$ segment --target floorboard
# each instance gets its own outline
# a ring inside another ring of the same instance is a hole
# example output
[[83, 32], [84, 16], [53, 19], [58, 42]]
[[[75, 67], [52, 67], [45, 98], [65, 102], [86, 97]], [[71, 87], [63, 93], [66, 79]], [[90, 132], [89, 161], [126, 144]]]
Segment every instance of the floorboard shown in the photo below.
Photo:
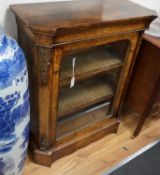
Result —
[[24, 175], [100, 175], [108, 169], [113, 166], [145, 146], [156, 140], [160, 138], [160, 116], [156, 115], [154, 116], [150, 116], [146, 122], [144, 127], [140, 135], [136, 139], [131, 139], [134, 130], [138, 119], [137, 115], [133, 114], [123, 116], [121, 120], [121, 124], [119, 130], [117, 134], [111, 134], [105, 137], [98, 141], [93, 143], [86, 147], [77, 151], [70, 155], [62, 158], [53, 163], [53, 165], [49, 168], [41, 166], [35, 164], [28, 158], [25, 168]]

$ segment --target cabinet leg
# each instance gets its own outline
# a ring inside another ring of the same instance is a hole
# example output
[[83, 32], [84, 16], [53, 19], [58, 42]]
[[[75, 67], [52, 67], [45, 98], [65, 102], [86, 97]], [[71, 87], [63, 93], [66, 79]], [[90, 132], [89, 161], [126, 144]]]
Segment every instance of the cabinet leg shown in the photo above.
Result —
[[132, 137], [131, 138], [133, 139], [139, 135], [140, 131], [141, 131], [145, 121], [147, 117], [146, 111], [140, 118], [137, 126], [136, 127], [136, 128]]
[[155, 100], [159, 93], [160, 81], [160, 77], [159, 75], [157, 79], [156, 83], [157, 82], [153, 89], [150, 97], [148, 101], [148, 104], [147, 104], [145, 109], [141, 116], [138, 124], [134, 132], [133, 136], [134, 138], [138, 136], [141, 130], [148, 115], [151, 109], [153, 104], [154, 104]]

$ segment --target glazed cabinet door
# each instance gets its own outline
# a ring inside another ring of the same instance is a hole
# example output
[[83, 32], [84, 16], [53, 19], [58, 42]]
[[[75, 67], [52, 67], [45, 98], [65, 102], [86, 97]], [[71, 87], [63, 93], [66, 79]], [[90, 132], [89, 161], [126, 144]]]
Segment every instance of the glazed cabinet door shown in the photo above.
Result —
[[98, 129], [98, 123], [105, 123], [109, 119], [116, 118], [123, 98], [128, 78], [130, 73], [129, 70], [133, 61], [133, 52], [136, 48], [138, 39], [138, 33], [130, 33], [117, 36], [88, 40], [56, 46], [54, 52], [52, 88], [52, 96], [51, 100], [52, 102], [51, 113], [53, 121], [55, 125], [55, 140], [59, 142], [70, 135], [76, 136], [85, 132], [85, 129]]

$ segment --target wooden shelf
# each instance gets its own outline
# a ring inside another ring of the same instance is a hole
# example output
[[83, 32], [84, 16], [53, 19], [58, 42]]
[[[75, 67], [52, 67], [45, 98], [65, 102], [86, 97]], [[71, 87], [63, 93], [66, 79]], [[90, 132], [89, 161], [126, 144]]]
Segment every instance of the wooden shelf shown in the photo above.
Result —
[[59, 100], [59, 104], [58, 115], [60, 117], [67, 115], [71, 113], [85, 108], [96, 103], [98, 103], [105, 100], [110, 100], [114, 95], [114, 87], [112, 87], [110, 83], [107, 80], [107, 78], [97, 77], [95, 78], [89, 79], [75, 84], [75, 87], [71, 88], [71, 89], [66, 87], [61, 89]]
[[101, 104], [98, 106], [94, 107], [76, 115], [74, 115], [66, 119], [58, 121], [57, 130], [57, 137], [56, 135], [57, 140], [67, 136], [68, 135], [75, 133], [73, 132], [78, 132], [83, 129], [92, 125], [98, 122], [99, 121], [109, 118], [111, 116], [108, 114], [110, 103], [108, 102], [106, 103]]
[[117, 53], [112, 51], [109, 47], [105, 46], [101, 46], [101, 47], [96, 48], [83, 52], [76, 54], [71, 55], [64, 57], [62, 61], [61, 72], [61, 77], [60, 86], [64, 86], [70, 84], [70, 82], [72, 75], [72, 59], [75, 58], [76, 58], [75, 74], [76, 80], [77, 81], [85, 79], [93, 76], [97, 74], [105, 72], [110, 70], [115, 69], [122, 66], [121, 55]]

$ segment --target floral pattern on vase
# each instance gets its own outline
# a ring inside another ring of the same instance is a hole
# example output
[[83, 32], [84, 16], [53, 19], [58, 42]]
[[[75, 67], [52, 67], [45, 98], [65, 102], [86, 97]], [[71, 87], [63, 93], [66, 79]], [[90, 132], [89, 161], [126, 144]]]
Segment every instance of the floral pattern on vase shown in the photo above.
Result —
[[3, 31], [0, 26], [0, 175], [20, 175], [22, 174], [27, 152], [28, 143], [29, 135], [29, 126], [30, 112], [29, 99], [28, 80], [28, 76], [26, 64], [24, 55], [22, 49], [18, 45], [16, 41], [10, 37], [5, 35]]

